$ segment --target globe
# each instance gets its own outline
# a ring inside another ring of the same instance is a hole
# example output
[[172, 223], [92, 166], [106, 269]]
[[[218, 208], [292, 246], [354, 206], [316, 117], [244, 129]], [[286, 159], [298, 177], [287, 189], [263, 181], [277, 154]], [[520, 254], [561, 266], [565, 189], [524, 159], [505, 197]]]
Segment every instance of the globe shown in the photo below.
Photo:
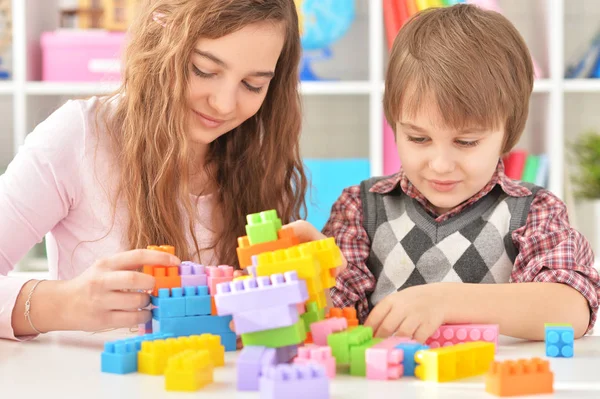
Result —
[[[321, 60], [330, 58], [332, 54], [330, 46], [344, 36], [351, 26], [355, 19], [356, 14], [355, 5], [355, 0], [295, 0], [297, 7], [299, 16], [301, 36], [301, 41], [304, 52], [301, 70], [301, 80], [322, 80], [314, 74], [310, 65], [312, 60]], [[317, 57], [311, 57], [306, 53], [310, 51], [320, 53]]]

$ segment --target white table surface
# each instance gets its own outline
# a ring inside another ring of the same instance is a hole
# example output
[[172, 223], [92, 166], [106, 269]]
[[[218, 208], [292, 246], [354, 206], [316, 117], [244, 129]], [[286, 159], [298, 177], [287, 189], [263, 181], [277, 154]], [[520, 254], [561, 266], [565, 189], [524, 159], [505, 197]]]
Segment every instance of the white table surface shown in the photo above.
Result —
[[[135, 399], [198, 397], [212, 398], [260, 398], [259, 392], [236, 392], [235, 360], [239, 352], [226, 353], [226, 366], [215, 369], [214, 383], [195, 393], [175, 393], [164, 391], [164, 376], [150, 376], [141, 374], [115, 375], [100, 372], [100, 357], [104, 342], [136, 335], [123, 330], [93, 334], [78, 332], [57, 332], [44, 335], [30, 342], [17, 342], [0, 340], [0, 398], [50, 398], [54, 397], [86, 399], [101, 398], [122, 398]], [[420, 381], [411, 376], [392, 381], [370, 381], [365, 378], [339, 374], [330, 384], [331, 399], [354, 398], [366, 399], [385, 398], [489, 398], [495, 397], [484, 392], [483, 376], [442, 384]], [[539, 396], [534, 398], [556, 397], [561, 398], [600, 398], [600, 337], [590, 336], [576, 341], [574, 359], [550, 359], [551, 369], [555, 374], [555, 394]], [[496, 359], [512, 359], [537, 356], [544, 357], [544, 342], [528, 342], [502, 337]]]

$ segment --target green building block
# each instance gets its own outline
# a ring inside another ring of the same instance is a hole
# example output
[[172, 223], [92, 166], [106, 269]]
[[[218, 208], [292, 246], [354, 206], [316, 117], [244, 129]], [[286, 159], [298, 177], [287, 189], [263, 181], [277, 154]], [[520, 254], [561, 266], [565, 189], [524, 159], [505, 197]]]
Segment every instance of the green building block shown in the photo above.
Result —
[[282, 227], [282, 223], [277, 214], [276, 210], [269, 210], [261, 212], [247, 215], [247, 220], [246, 231], [250, 245], [252, 245], [278, 240], [278, 232]]
[[350, 374], [353, 376], [366, 376], [366, 350], [371, 347], [382, 341], [382, 338], [375, 338], [368, 341], [362, 343], [355, 346], [351, 344], [350, 351]]
[[304, 323], [301, 319], [293, 325], [274, 329], [243, 334], [240, 335], [244, 346], [263, 346], [271, 348], [277, 348], [286, 346], [295, 345], [302, 343], [306, 340], [306, 331], [304, 327]]
[[564, 323], [545, 323], [544, 326], [547, 327], [572, 327], [572, 324]]
[[357, 346], [369, 341], [372, 340], [373, 334], [372, 328], [360, 325], [348, 330], [328, 335], [327, 340], [328, 346], [330, 346], [332, 350], [332, 356], [336, 358], [336, 363], [340, 365], [351, 363], [350, 352], [350, 348], [353, 346]]
[[310, 326], [311, 324], [325, 319], [325, 309], [319, 309], [316, 302], [309, 302], [306, 306], [306, 312], [300, 316], [304, 322], [306, 332], [310, 331]]

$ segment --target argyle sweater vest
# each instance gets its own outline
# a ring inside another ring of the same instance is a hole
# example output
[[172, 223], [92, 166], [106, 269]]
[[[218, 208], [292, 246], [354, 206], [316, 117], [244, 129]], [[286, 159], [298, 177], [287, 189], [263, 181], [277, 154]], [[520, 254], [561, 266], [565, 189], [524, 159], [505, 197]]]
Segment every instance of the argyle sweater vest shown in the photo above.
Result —
[[487, 195], [444, 222], [439, 223], [414, 199], [409, 197], [399, 188], [385, 195], [369, 192], [370, 188], [383, 177], [377, 177], [361, 182], [361, 197], [363, 208], [363, 224], [372, 245], [366, 264], [377, 280], [375, 289], [369, 297], [369, 307], [373, 307], [387, 295], [415, 285], [439, 282], [490, 283], [508, 283], [517, 252], [511, 233], [525, 224], [533, 198], [540, 188], [526, 183], [520, 183], [532, 191], [532, 195], [524, 197], [509, 197], [498, 184]]

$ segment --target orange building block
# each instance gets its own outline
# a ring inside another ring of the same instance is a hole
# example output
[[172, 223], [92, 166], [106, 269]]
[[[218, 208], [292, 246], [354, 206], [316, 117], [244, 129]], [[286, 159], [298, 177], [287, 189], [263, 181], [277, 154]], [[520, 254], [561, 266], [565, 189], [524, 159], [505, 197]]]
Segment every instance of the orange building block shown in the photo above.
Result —
[[175, 255], [175, 249], [173, 246], [167, 245], [159, 245], [161, 246], [150, 245], [152, 246], [148, 246], [147, 249], [152, 250], [154, 250], [168, 253], [172, 255]]
[[352, 307], [347, 307], [343, 308], [331, 308], [327, 314], [326, 318], [336, 317], [337, 318], [346, 318], [348, 327], [358, 326], [358, 321], [356, 311], [356, 309]]
[[218, 315], [216, 305], [214, 296], [211, 296], [211, 315], [215, 316]]
[[[181, 287], [181, 278], [179, 274], [179, 268], [176, 266], [150, 265], [144, 265], [142, 269], [143, 273], [151, 275], [155, 277], [155, 286], [151, 295], [158, 296], [158, 290], [162, 288], [172, 288]], [[175, 253], [175, 247], [168, 245], [164, 245], [156, 246], [152, 245], [147, 247], [147, 249], [165, 252], [174, 255]]]
[[498, 396], [513, 396], [522, 395], [545, 394], [554, 392], [553, 383], [553, 374], [549, 368], [549, 362], [540, 358], [534, 358], [530, 359], [520, 359], [516, 361], [511, 360], [499, 362], [495, 361], [491, 364], [490, 370], [486, 376], [486, 392]]
[[278, 239], [275, 241], [266, 242], [254, 245], [250, 245], [248, 236], [238, 237], [238, 243], [237, 254], [241, 270], [252, 265], [252, 256], [260, 254], [264, 252], [269, 252], [288, 248], [299, 244], [299, 241], [291, 228], [287, 228], [278, 230]]

